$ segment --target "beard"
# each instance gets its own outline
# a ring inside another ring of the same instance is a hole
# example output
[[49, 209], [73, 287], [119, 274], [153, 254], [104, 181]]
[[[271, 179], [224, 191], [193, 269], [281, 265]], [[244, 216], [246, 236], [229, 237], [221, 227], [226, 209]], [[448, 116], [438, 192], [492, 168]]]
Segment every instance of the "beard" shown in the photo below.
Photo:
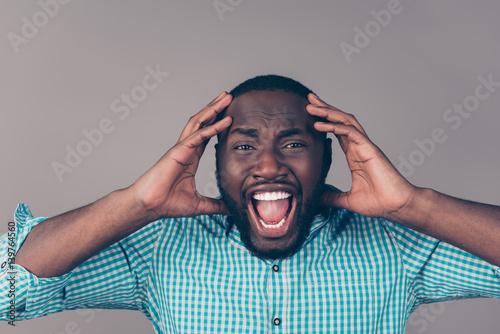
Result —
[[229, 212], [228, 221], [228, 231], [232, 228], [233, 224], [237, 227], [240, 233], [241, 240], [247, 249], [254, 255], [262, 259], [273, 260], [290, 257], [299, 251], [309, 235], [313, 220], [319, 210], [322, 195], [325, 189], [325, 181], [326, 175], [322, 175], [314, 187], [312, 192], [308, 198], [303, 198], [302, 190], [300, 187], [297, 202], [297, 210], [296, 214], [297, 224], [297, 232], [287, 247], [281, 247], [266, 249], [260, 248], [252, 239], [252, 235], [251, 224], [248, 218], [245, 197], [243, 192], [240, 199], [240, 204], [233, 198], [229, 196], [223, 185], [217, 167], [216, 174], [217, 184], [223, 200], [227, 207]]

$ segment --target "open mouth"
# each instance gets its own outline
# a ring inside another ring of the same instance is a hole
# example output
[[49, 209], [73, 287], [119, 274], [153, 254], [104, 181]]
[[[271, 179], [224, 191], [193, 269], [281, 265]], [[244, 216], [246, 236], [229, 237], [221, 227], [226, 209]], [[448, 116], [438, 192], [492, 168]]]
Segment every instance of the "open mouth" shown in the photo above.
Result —
[[296, 204], [296, 200], [291, 192], [281, 190], [279, 191], [258, 191], [252, 194], [248, 204], [251, 220], [261, 236], [269, 238], [278, 238], [286, 235], [289, 230], [293, 215], [294, 215]]

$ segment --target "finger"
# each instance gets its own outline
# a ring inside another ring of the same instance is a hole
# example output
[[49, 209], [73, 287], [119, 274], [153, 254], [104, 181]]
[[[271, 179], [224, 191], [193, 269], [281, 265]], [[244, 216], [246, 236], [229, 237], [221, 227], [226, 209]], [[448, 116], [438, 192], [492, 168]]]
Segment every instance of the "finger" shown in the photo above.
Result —
[[199, 130], [181, 142], [178, 143], [161, 158], [159, 164], [162, 161], [168, 161], [168, 163], [175, 161], [179, 165], [190, 169], [190, 173], [194, 174], [198, 167], [199, 161], [210, 138], [216, 135], [228, 127], [229, 127], [232, 122], [232, 118], [228, 116], [223, 119], [210, 126]]
[[309, 114], [325, 119], [333, 123], [339, 123], [347, 125], [352, 125], [356, 127], [360, 132], [366, 135], [366, 133], [364, 129], [353, 115], [344, 112], [334, 107], [323, 107], [312, 105], [307, 105], [306, 108]]
[[308, 95], [308, 99], [310, 103], [320, 106], [331, 106], [329, 105], [318, 97], [318, 96], [312, 93], [309, 93]]
[[222, 92], [218, 97], [211, 101], [211, 102], [195, 115], [191, 117], [182, 132], [179, 138], [179, 142], [183, 140], [194, 132], [205, 126], [210, 124], [216, 118], [217, 114], [225, 108], [229, 104], [231, 100], [231, 96], [226, 93], [228, 92]]
[[312, 104], [306, 106], [306, 109], [311, 115], [326, 119], [331, 122], [344, 124], [349, 125], [353, 125], [359, 129], [359, 131], [366, 135], [366, 132], [357, 120], [354, 115], [346, 113], [337, 108], [327, 104], [318, 98], [313, 94], [309, 94], [309, 100]]
[[202, 200], [200, 201], [196, 215], [215, 214], [229, 214], [229, 212], [225, 204], [222, 200], [218, 199], [215, 199], [207, 197], [202, 197]]
[[354, 143], [358, 145], [362, 145], [370, 141], [365, 135], [365, 134], [360, 132], [355, 126], [351, 125], [347, 125], [338, 123], [316, 122], [314, 125], [315, 129], [321, 132], [330, 132], [334, 134], [337, 138], [344, 152], [346, 152], [349, 143]]
[[184, 146], [188, 146], [189, 148], [193, 148], [197, 147], [201, 145], [206, 145], [209, 139], [218, 134], [230, 126], [232, 122], [232, 118], [230, 116], [226, 116], [221, 120], [211, 125], [198, 130], [185, 139], [183, 143]]
[[321, 132], [331, 132], [337, 136], [346, 137], [351, 141], [356, 142], [354, 143], [361, 144], [369, 140], [364, 133], [361, 133], [358, 128], [353, 125], [348, 125], [339, 123], [317, 122], [314, 125], [315, 129]]
[[222, 110], [229, 105], [232, 100], [232, 96], [225, 91], [220, 94], [218, 98], [209, 104], [205, 107], [193, 118], [193, 122], [199, 126], [198, 129], [203, 127], [209, 125], [213, 124], [217, 116]]
[[322, 203], [327, 206], [337, 207], [343, 209], [350, 210], [348, 200], [348, 196], [347, 198], [348, 193], [336, 191], [327, 191], [323, 194], [322, 199]]
[[183, 140], [196, 131], [208, 125], [211, 125], [215, 120], [217, 116], [222, 110], [229, 105], [232, 99], [231, 95], [224, 91], [218, 97], [213, 100], [199, 112], [195, 115], [191, 117], [182, 132], [179, 138], [178, 142]]

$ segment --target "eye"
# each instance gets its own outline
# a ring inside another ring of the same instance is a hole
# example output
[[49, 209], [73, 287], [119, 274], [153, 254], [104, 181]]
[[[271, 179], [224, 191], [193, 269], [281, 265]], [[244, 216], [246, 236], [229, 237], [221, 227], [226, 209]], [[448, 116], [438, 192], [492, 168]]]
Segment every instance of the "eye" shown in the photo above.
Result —
[[297, 148], [304, 147], [305, 145], [301, 143], [291, 143], [289, 144], [288, 144], [284, 147], [287, 148]]
[[255, 149], [251, 146], [249, 145], [239, 145], [235, 147], [234, 146], [234, 150], [240, 150], [245, 151]]

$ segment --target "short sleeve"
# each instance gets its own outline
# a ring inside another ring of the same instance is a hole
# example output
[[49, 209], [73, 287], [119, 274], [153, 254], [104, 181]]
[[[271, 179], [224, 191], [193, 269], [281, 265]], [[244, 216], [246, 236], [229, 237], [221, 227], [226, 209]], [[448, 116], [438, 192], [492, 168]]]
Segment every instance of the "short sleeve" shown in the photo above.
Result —
[[18, 251], [26, 237], [32, 228], [47, 218], [34, 218], [28, 207], [24, 204], [19, 204], [15, 213], [15, 219], [13, 228], [0, 238], [0, 289], [10, 293], [0, 295], [0, 320], [10, 320], [14, 316], [16, 320], [28, 319], [64, 310], [80, 308], [107, 308], [140, 310], [149, 317], [147, 298], [147, 281], [149, 277], [152, 256], [158, 235], [163, 225], [163, 220], [156, 221], [105, 249], [92, 257], [73, 270], [59, 277], [47, 278], [40, 278], [32, 274], [21, 266], [13, 263], [13, 256]]
[[412, 284], [411, 292], [415, 300], [415, 307], [422, 303], [428, 303], [454, 299], [482, 297], [489, 297], [500, 298], [500, 272], [499, 268], [467, 252], [447, 243], [388, 221], [385, 224], [387, 230], [398, 247], [407, 273]]

